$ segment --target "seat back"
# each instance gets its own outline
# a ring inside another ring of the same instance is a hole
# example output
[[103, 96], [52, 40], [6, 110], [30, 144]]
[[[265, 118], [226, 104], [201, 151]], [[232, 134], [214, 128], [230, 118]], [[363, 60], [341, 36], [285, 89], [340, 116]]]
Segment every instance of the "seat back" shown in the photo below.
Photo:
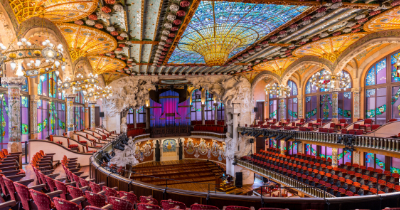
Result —
[[110, 204], [113, 205], [113, 210], [133, 210], [134, 205], [130, 202], [127, 200], [119, 198], [112, 196], [111, 195], [108, 199]]
[[103, 186], [103, 191], [105, 191], [105, 195], [107, 199], [108, 203], [109, 201], [109, 197], [111, 196], [116, 197], [118, 196], [118, 192], [114, 189], [106, 186]]
[[14, 186], [13, 181], [5, 177], [3, 179], [9, 193], [11, 197], [11, 201], [12, 200], [18, 201], [16, 197], [16, 191]]
[[130, 192], [120, 191], [119, 192], [120, 197], [127, 196], [127, 200], [134, 204], [137, 203], [137, 197], [134, 193]]
[[80, 197], [84, 195], [83, 191], [79, 188], [69, 185], [67, 187], [68, 191], [72, 197], [73, 198], [75, 199], [76, 198]]
[[54, 181], [55, 185], [57, 189], [57, 190], [61, 190], [63, 193], [61, 194], [61, 198], [66, 199], [66, 196], [68, 193], [67, 185], [65, 183], [55, 180]]
[[90, 204], [91, 205], [97, 207], [102, 207], [106, 205], [106, 201], [105, 196], [95, 193], [94, 193], [90, 191], [85, 191], [85, 193], [87, 200]]
[[79, 182], [83, 188], [84, 187], [89, 186], [89, 182], [86, 180], [80, 177], [79, 178]]
[[38, 209], [39, 210], [50, 210], [55, 207], [54, 206], [49, 196], [41, 192], [35, 191], [37, 190], [30, 189], [30, 194], [34, 201]]
[[75, 203], [71, 202], [61, 198], [56, 197], [52, 200], [54, 200], [54, 205], [55, 205], [57, 210], [79, 210], [79, 206]]
[[100, 193], [98, 192], [102, 191], [102, 187], [100, 185], [93, 182], [90, 182], [89, 185], [92, 191], [92, 192], [96, 193]]
[[57, 188], [53, 179], [47, 176], [45, 176], [46, 181], [49, 186], [51, 192], [52, 192]]
[[14, 185], [17, 192], [21, 200], [20, 200], [24, 209], [25, 210], [30, 210], [29, 201], [31, 198], [29, 190], [25, 185], [18, 183], [15, 182]]
[[160, 210], [161, 208], [160, 206], [152, 204], [144, 203], [140, 203], [137, 205], [137, 209], [140, 210]]
[[143, 203], [148, 203], [156, 205], [158, 205], [158, 201], [152, 197], [146, 196], [140, 196], [140, 202]]
[[179, 209], [186, 209], [186, 205], [183, 203], [178, 201], [166, 200], [162, 200], [161, 203], [161, 207], [162, 205], [163, 210], [167, 210], [177, 207], [175, 206], [179, 206]]

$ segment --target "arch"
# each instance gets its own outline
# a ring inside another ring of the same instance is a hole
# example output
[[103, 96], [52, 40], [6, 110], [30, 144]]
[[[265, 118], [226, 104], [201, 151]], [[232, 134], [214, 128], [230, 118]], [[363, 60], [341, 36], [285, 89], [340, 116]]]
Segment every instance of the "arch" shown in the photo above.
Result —
[[378, 44], [389, 43], [400, 43], [400, 30], [389, 30], [385, 31], [381, 31], [370, 34], [365, 36], [356, 42], [351, 45], [339, 55], [338, 59], [336, 60], [334, 64], [335, 67], [333, 72], [336, 73], [343, 69], [348, 62], [356, 56], [361, 53], [367, 48]]
[[3, 31], [0, 35], [0, 41], [5, 45], [12, 42], [16, 36], [16, 33], [18, 29], [18, 23], [13, 12], [8, 0], [1, 0], [0, 3], [0, 31]]
[[65, 71], [59, 75], [67, 74], [72, 76], [73, 69], [72, 60], [70, 56], [69, 51], [68, 45], [64, 37], [61, 33], [56, 25], [49, 20], [37, 17], [33, 17], [23, 22], [20, 26], [20, 36], [23, 37], [28, 38], [36, 36], [42, 36], [44, 35], [49, 37], [53, 42], [58, 44], [62, 44], [65, 53], [64, 54], [67, 63]]
[[[285, 84], [294, 72], [298, 71], [301, 68], [306, 64], [322, 65], [325, 69], [331, 72], [334, 70], [333, 65], [329, 60], [322, 58], [321, 58], [314, 56], [305, 56], [301, 58], [292, 63], [285, 71], [282, 76], [282, 83]], [[301, 84], [299, 85], [303, 86], [303, 84]]]

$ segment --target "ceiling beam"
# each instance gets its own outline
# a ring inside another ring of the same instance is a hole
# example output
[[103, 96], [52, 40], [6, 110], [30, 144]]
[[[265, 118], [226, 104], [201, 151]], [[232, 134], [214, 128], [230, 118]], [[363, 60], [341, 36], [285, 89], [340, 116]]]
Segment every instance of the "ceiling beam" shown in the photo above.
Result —
[[[321, 2], [313, 1], [308, 1], [288, 0], [216, 0], [216, 1], [237, 2], [245, 3], [266, 4], [287, 5], [310, 6], [322, 6]], [[344, 8], [365, 9], [373, 9], [379, 7], [379, 4], [375, 4], [357, 3], [353, 3], [343, 2], [341, 7]]]

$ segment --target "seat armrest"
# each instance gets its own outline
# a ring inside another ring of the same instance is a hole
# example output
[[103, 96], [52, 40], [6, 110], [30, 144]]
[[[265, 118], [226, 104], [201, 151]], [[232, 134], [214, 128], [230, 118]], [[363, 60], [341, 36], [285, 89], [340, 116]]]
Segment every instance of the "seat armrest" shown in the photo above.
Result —
[[86, 200], [87, 199], [83, 196], [76, 198], [69, 201], [77, 204], [78, 204], [78, 205], [82, 202]]
[[68, 178], [66, 177], [62, 177], [60, 178], [56, 178], [55, 180], [62, 182], [63, 182]]
[[60, 175], [60, 173], [56, 173], [58, 174], [52, 174], [46, 175], [53, 179], [56, 179], [54, 178]]
[[50, 198], [57, 197], [64, 192], [61, 190], [57, 190], [49, 193], [46, 193]]
[[15, 155], [13, 154], [18, 155], [23, 153], [21, 152], [11, 152], [13, 153], [9, 153], [9, 155], [12, 154], [10, 155]]
[[87, 179], [85, 178], [89, 177], [89, 175], [85, 175], [83, 176], [79, 176], [80, 178]]
[[27, 188], [32, 189], [33, 189], [37, 191], [41, 191], [44, 187], [45, 189], [46, 184], [39, 184], [41, 185], [37, 185], [33, 186]]
[[74, 186], [76, 185], [76, 182], [74, 180], [73, 182], [65, 183], [65, 185], [69, 185]]
[[46, 153], [45, 156], [50, 155], [48, 156], [52, 156], [56, 154], [57, 153]]
[[4, 202], [0, 204], [0, 210], [9, 210], [10, 208], [11, 207], [16, 206], [16, 201], [14, 200], [9, 200], [11, 201]]
[[103, 209], [111, 209], [114, 207], [110, 204], [108, 204], [106, 205], [100, 208]]
[[35, 180], [33, 179], [28, 179], [26, 180], [16, 181], [17, 183], [22, 184], [27, 186], [29, 184]]

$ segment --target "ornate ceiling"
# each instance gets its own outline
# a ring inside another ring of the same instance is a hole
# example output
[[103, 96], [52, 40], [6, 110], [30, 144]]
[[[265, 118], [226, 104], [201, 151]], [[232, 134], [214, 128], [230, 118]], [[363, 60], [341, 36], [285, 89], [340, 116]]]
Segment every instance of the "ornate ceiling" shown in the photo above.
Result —
[[55, 1], [33, 0], [10, 0], [10, 4], [19, 23], [33, 16], [42, 16], [56, 23], [69, 45], [69, 51], [73, 60], [87, 56], [95, 73], [103, 74], [107, 84], [123, 76], [134, 75], [203, 75], [240, 74], [252, 81], [261, 71], [270, 71], [279, 75], [297, 58], [307, 55], [311, 55], [325, 58], [333, 62], [347, 47], [370, 32], [398, 28], [400, 9], [395, 0], [391, 6], [383, 8], [371, 1], [343, 2], [339, 0], [332, 3], [321, 3], [317, 1], [267, 0], [220, 0], [212, 1], [190, 0], [99, 0], [63, 0]]

